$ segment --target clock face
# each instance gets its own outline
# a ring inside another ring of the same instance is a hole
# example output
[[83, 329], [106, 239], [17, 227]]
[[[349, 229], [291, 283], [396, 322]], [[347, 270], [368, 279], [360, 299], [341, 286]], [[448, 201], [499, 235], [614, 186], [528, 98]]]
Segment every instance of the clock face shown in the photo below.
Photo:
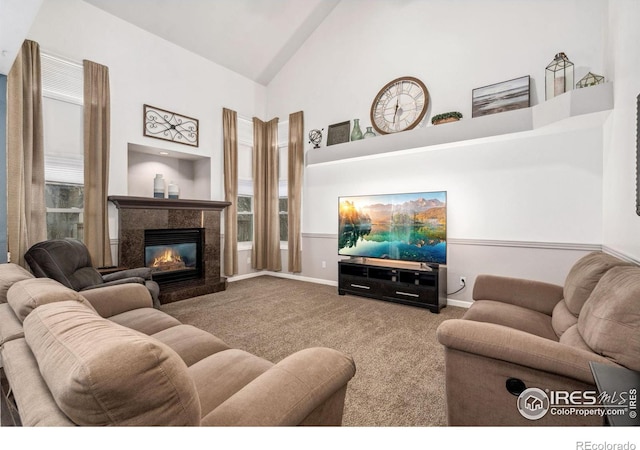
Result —
[[420, 123], [426, 114], [429, 102], [429, 94], [425, 85], [415, 77], [400, 77], [390, 82], [382, 88], [372, 103], [370, 116], [373, 127], [381, 134], [388, 134], [412, 129]]

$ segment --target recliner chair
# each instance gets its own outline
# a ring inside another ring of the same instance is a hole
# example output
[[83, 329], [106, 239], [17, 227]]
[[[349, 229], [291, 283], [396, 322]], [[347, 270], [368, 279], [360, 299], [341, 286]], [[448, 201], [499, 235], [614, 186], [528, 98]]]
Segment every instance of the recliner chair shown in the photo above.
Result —
[[44, 277], [53, 279], [76, 291], [82, 291], [107, 286], [128, 283], [135, 283], [144, 284], [151, 294], [155, 308], [160, 308], [158, 283], [152, 280], [152, 272], [150, 268], [138, 268], [119, 271], [102, 276], [97, 269], [93, 267], [88, 249], [82, 242], [74, 239], [67, 238], [43, 241], [32, 246], [25, 254], [25, 259], [36, 277]]
[[578, 260], [567, 275], [564, 287], [532, 280], [491, 275], [478, 275], [473, 290], [474, 302], [462, 319], [445, 320], [437, 329], [437, 339], [444, 346], [448, 424], [453, 426], [548, 425], [561, 426], [602, 425], [604, 419], [597, 415], [556, 413], [552, 407], [546, 415], [531, 419], [518, 411], [518, 397], [530, 387], [546, 393], [553, 391], [575, 393], [597, 390], [589, 362], [640, 371], [640, 267], [602, 252], [593, 252]]

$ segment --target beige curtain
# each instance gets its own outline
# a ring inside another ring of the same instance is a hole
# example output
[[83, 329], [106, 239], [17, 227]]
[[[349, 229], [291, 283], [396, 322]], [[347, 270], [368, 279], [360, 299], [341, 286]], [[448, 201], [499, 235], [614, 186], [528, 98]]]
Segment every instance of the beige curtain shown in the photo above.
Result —
[[278, 117], [266, 123], [254, 117], [253, 121], [254, 135], [253, 164], [254, 199], [254, 238], [252, 254], [252, 268], [257, 269], [264, 269], [274, 271], [281, 270], [280, 240], [279, 225], [278, 196], [278, 156], [277, 135]]
[[289, 120], [288, 163], [288, 267], [290, 272], [298, 273], [302, 271], [301, 232], [301, 203], [303, 172], [304, 152], [304, 142], [303, 138], [304, 128], [304, 115], [302, 111], [290, 114]]
[[223, 108], [223, 136], [224, 158], [224, 178], [225, 200], [232, 203], [225, 209], [224, 224], [225, 228], [224, 235], [224, 269], [225, 275], [230, 276], [234, 275], [238, 273], [237, 241], [237, 203], [238, 181], [237, 152], [238, 154], [237, 129], [237, 115], [236, 111]]
[[84, 177], [84, 241], [90, 253], [94, 266], [108, 266], [112, 264], [109, 233], [107, 200], [109, 175], [110, 121], [110, 96], [108, 67], [90, 61], [84, 60]]
[[46, 226], [46, 207], [44, 197], [44, 157], [41, 82], [40, 51], [38, 43], [26, 39], [8, 75], [7, 84], [7, 223], [8, 250], [11, 254], [11, 261], [27, 268], [23, 254], [34, 244], [47, 239]]

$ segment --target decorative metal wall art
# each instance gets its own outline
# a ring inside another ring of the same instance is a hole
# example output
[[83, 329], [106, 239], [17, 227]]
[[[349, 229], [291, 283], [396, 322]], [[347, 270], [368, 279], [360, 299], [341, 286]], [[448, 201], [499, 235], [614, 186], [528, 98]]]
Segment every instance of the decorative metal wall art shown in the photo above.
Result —
[[198, 147], [199, 143], [199, 120], [144, 104], [144, 128], [143, 132], [144, 136], [156, 138], [192, 146]]

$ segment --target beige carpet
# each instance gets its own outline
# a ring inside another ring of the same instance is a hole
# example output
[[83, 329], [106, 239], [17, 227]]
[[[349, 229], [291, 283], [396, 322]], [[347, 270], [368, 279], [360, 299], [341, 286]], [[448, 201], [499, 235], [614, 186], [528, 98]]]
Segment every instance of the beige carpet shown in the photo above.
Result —
[[312, 346], [327, 346], [354, 357], [357, 371], [348, 388], [343, 423], [347, 426], [446, 426], [443, 350], [434, 335], [438, 326], [443, 320], [462, 317], [464, 309], [449, 306], [436, 315], [425, 309], [351, 296], [338, 296], [336, 287], [266, 276], [229, 283], [227, 291], [163, 305], [162, 309], [184, 323], [191, 324], [215, 334], [233, 347], [243, 349], [276, 363], [293, 352]]

